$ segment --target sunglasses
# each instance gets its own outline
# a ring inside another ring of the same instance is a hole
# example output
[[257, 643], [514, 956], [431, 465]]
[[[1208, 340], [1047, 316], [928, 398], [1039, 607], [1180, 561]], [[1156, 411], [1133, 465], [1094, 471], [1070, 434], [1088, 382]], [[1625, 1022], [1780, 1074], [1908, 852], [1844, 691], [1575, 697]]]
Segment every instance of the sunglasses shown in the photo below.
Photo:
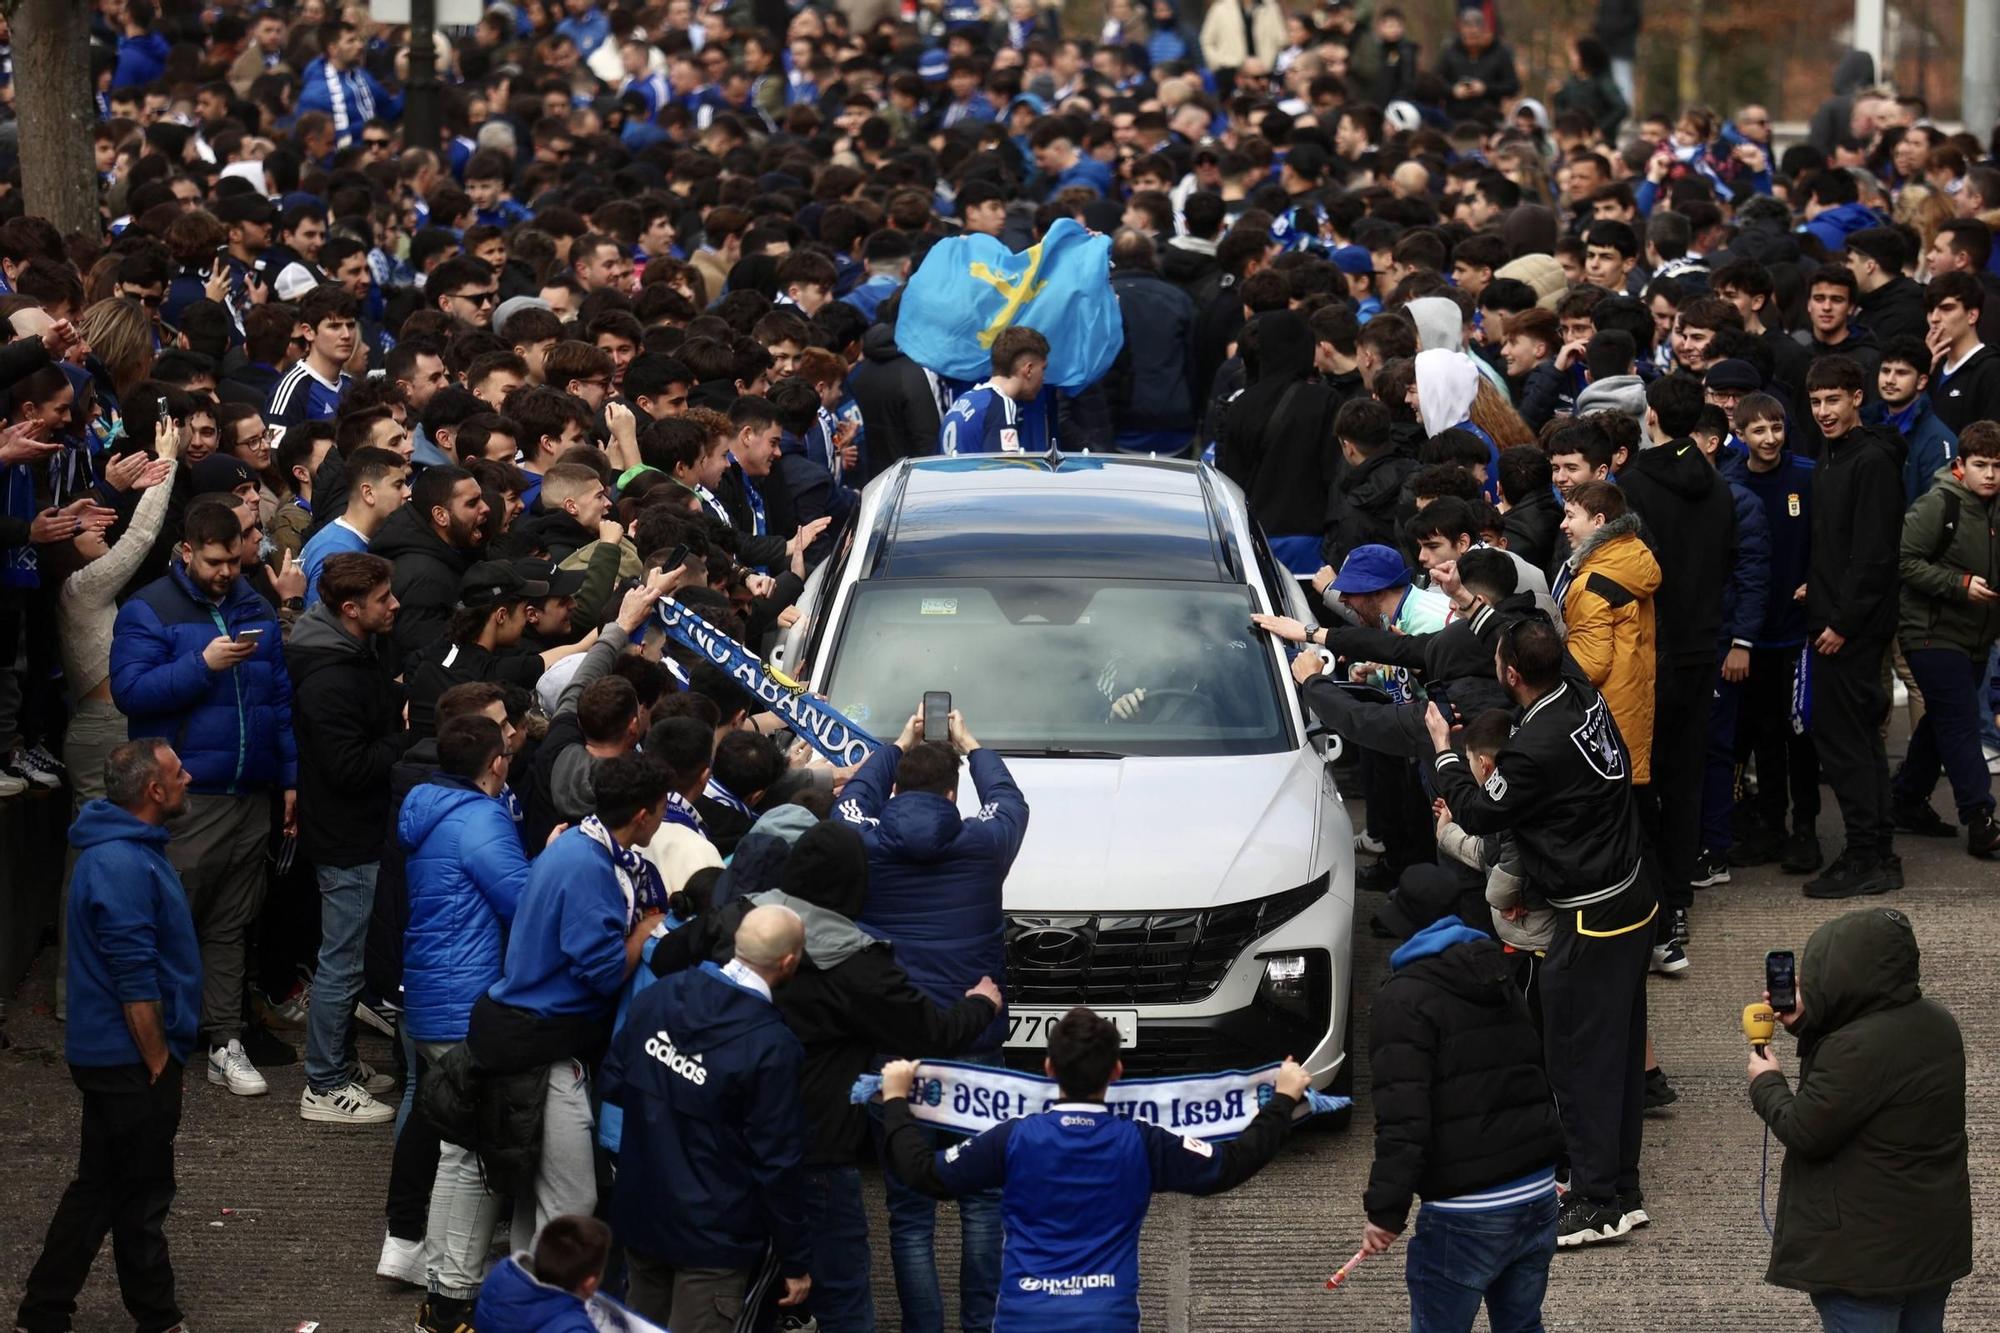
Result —
[[364, 147], [375, 149], [387, 149], [391, 144], [391, 140], [384, 138], [364, 138], [360, 141]]
[[478, 305], [494, 304], [497, 300], [497, 288], [468, 292], [462, 292], [454, 294], [454, 298]]

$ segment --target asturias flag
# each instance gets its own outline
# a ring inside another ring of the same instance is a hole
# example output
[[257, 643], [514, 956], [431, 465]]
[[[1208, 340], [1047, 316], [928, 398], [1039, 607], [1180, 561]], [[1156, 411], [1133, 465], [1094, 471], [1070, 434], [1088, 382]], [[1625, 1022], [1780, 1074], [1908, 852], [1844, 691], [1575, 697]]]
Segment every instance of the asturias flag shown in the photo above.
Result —
[[1018, 254], [986, 235], [959, 236], [936, 243], [904, 291], [896, 327], [897, 346], [915, 361], [946, 379], [976, 382], [991, 376], [991, 346], [1000, 332], [1013, 323], [1038, 330], [1048, 338], [1051, 350], [1045, 383], [1063, 388], [1082, 388], [1098, 381], [1110, 368], [1122, 346], [1122, 328], [1116, 299], [1109, 282], [1111, 240], [1067, 218], [1057, 221], [1038, 244]]

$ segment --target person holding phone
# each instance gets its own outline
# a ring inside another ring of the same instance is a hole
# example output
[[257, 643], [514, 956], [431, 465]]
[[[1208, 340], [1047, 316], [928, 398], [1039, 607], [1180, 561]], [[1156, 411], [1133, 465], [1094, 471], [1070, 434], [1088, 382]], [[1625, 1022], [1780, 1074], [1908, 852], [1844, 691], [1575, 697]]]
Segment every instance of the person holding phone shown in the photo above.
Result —
[[1894, 909], [1874, 908], [1838, 916], [1813, 932], [1797, 965], [1792, 1006], [1776, 1015], [1799, 1042], [1800, 1071], [1794, 1088], [1772, 1047], [1753, 1050], [1748, 1065], [1749, 1095], [1755, 1111], [1785, 1148], [1767, 1282], [1809, 1294], [1826, 1333], [1873, 1329], [1926, 1333], [1942, 1331], [1951, 1285], [1972, 1271], [1972, 1215], [1967, 1155], [1965, 1053], [1960, 1029], [1949, 1010], [1921, 994], [1918, 940], [1908, 916]]

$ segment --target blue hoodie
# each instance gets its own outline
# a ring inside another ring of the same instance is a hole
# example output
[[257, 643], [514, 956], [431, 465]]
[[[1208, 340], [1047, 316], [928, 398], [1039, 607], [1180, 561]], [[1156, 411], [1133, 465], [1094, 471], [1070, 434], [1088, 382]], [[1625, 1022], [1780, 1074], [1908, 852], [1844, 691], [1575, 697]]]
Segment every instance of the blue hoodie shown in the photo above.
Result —
[[1435, 921], [1414, 935], [1392, 952], [1389, 960], [1392, 971], [1428, 957], [1440, 954], [1456, 944], [1492, 940], [1492, 936], [1469, 927], [1454, 916], [1446, 916]]
[[503, 977], [489, 991], [494, 1000], [541, 1017], [574, 1015], [610, 1017], [627, 975], [625, 941], [633, 919], [608, 851], [580, 829], [572, 828], [535, 859], [510, 932]]
[[1936, 415], [1928, 394], [1920, 393], [1899, 412], [1890, 414], [1879, 401], [1864, 412], [1864, 419], [1873, 424], [1885, 424], [1897, 430], [1907, 444], [1903, 477], [1906, 508], [1929, 488], [1939, 471], [1951, 463], [1959, 451], [1956, 434]]
[[496, 1266], [481, 1285], [473, 1321], [482, 1333], [597, 1333], [584, 1302], [572, 1293], [541, 1281], [530, 1274], [531, 1256], [519, 1252]]
[[807, 1136], [800, 1086], [805, 1050], [770, 1000], [708, 963], [670, 974], [634, 998], [625, 1024], [601, 1069], [600, 1086], [604, 1103], [618, 1105], [635, 1131], [623, 1137], [611, 1218], [621, 1240], [634, 1251], [677, 1266], [754, 1269], [772, 1244], [784, 1276], [807, 1274], [811, 1255], [803, 1204], [801, 1167]]
[[200, 1015], [201, 973], [200, 952], [186, 894], [164, 851], [171, 837], [167, 828], [144, 822], [121, 807], [100, 799], [86, 804], [69, 831], [69, 841], [79, 852], [67, 905], [68, 1020], [65, 1026], [65, 1057], [72, 1065], [96, 1067], [138, 1064], [142, 1060], [124, 1019], [124, 1004], [157, 1000], [170, 1054], [183, 1064], [196, 1045]]
[[[869, 859], [869, 887], [858, 924], [893, 941], [896, 959], [918, 990], [940, 1005], [954, 1006], [981, 976], [991, 976], [1005, 992], [1005, 919], [1002, 909], [1002, 885], [1025, 836], [1029, 807], [1001, 757], [988, 749], [975, 749], [966, 760], [981, 808], [966, 819], [949, 799], [931, 792], [905, 792], [889, 798], [902, 750], [890, 743], [878, 749], [845, 786], [833, 816], [859, 828]], [[1005, 1036], [1005, 1009], [972, 1049], [997, 1048]]]
[[121, 36], [118, 40], [117, 62], [111, 85], [114, 89], [157, 82], [162, 76], [169, 53], [169, 45], [164, 36], [150, 31], [136, 36]]

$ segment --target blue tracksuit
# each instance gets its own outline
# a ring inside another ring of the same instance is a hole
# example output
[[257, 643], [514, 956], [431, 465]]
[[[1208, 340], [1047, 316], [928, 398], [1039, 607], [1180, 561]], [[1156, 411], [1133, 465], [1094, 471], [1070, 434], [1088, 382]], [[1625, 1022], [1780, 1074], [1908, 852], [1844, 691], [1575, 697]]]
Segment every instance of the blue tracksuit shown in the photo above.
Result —
[[1000, 1187], [1005, 1231], [1000, 1294], [992, 1326], [995, 1333], [1109, 1333], [1140, 1328], [1138, 1238], [1153, 1192], [1211, 1195], [1232, 1188], [1260, 1168], [1280, 1146], [1296, 1102], [1274, 1095], [1243, 1135], [1227, 1145], [1197, 1140], [1112, 1113], [1101, 1103], [1063, 1102], [1042, 1113], [1005, 1122], [965, 1142], [934, 1154], [904, 1100], [885, 1104], [892, 1162], [896, 1171], [925, 1192], [949, 1197]]
[[980, 453], [1044, 453], [1048, 447], [1045, 419], [985, 381], [955, 398], [940, 427], [939, 453], [947, 456]]
[[1810, 553], [1811, 508], [1814, 462], [1786, 452], [1775, 469], [1761, 474], [1746, 467], [1732, 467], [1725, 475], [1755, 496], [1763, 508], [1770, 544], [1769, 580], [1764, 622], [1753, 644], [1758, 648], [1798, 648], [1806, 639], [1805, 603], [1793, 600], [1793, 592], [1805, 583]]
[[79, 852], [67, 904], [68, 1020], [65, 1026], [65, 1058], [71, 1065], [97, 1067], [139, 1064], [142, 1059], [124, 1018], [123, 1005], [157, 1000], [170, 1055], [184, 1063], [196, 1045], [201, 1007], [201, 967], [199, 947], [185, 892], [165, 853], [171, 830], [141, 821], [122, 808], [100, 799], [86, 804], [68, 833]]

